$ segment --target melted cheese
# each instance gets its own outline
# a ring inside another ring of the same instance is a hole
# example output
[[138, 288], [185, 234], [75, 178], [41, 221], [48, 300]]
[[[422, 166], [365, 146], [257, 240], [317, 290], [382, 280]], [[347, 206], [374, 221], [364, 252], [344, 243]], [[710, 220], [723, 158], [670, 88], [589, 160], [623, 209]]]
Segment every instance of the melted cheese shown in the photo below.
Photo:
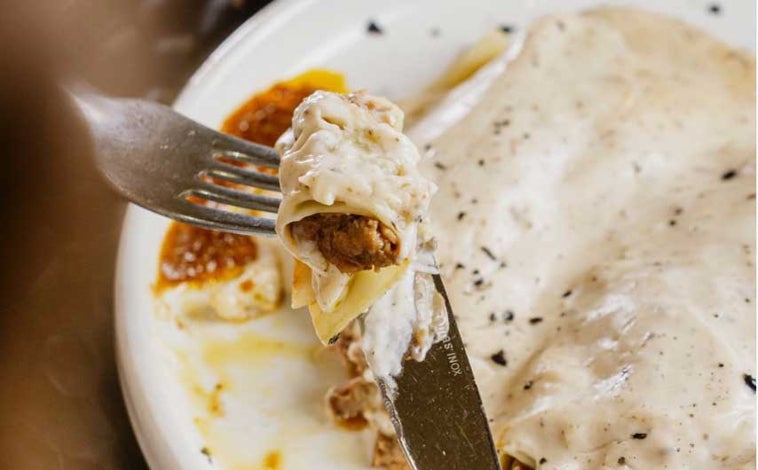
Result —
[[469, 115], [432, 143], [424, 174], [434, 176], [440, 189], [431, 206], [433, 230], [439, 241], [437, 257], [499, 446], [526, 464], [549, 469], [625, 468], [755, 468], [755, 391], [749, 380], [755, 376], [755, 64], [752, 56], [729, 48], [698, 30], [656, 15], [631, 10], [607, 9], [579, 15], [554, 16], [537, 23], [520, 54]]

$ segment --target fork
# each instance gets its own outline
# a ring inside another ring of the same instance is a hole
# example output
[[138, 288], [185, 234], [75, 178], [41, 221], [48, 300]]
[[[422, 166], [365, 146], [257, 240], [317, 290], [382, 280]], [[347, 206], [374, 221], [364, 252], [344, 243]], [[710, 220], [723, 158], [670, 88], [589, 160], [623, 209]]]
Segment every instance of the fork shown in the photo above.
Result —
[[[216, 132], [178, 114], [168, 107], [147, 101], [105, 97], [86, 87], [76, 86], [68, 89], [91, 129], [98, 167], [117, 191], [135, 203], [167, 217], [210, 229], [246, 234], [274, 235], [274, 219], [245, 214], [197, 203], [197, 198], [233, 207], [275, 213], [280, 205], [280, 198], [234, 189], [219, 183], [226, 182], [262, 190], [279, 191], [278, 177], [248, 168], [239, 167], [227, 161], [278, 169], [279, 157], [274, 149]], [[424, 361], [405, 360], [403, 373], [397, 378], [397, 390], [392, 394], [380, 379], [379, 386], [401, 447], [412, 470], [499, 470], [499, 461], [470, 364], [441, 278], [434, 275], [435, 287], [444, 298], [449, 322], [449, 336], [432, 346]]]
[[[205, 228], [243, 234], [274, 235], [274, 219], [227, 210], [223, 206], [247, 209], [275, 214], [281, 201], [278, 197], [226, 187], [222, 182], [264, 190], [279, 191], [279, 181], [277, 176], [254, 170], [254, 166], [278, 168], [280, 157], [274, 149], [217, 132], [199, 124], [160, 104], [138, 99], [106, 97], [83, 84], [67, 85], [67, 90], [88, 124], [94, 147], [94, 154], [98, 168], [117, 191], [131, 201], [145, 208], [170, 218]], [[198, 200], [217, 202], [214, 206], [198, 203]], [[229, 162], [244, 164], [244, 168]]]

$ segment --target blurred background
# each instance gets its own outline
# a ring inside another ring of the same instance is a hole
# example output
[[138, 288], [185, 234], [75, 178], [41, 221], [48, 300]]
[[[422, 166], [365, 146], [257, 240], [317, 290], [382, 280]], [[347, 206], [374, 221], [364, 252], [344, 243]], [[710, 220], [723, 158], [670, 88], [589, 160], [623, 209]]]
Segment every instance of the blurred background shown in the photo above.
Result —
[[130, 427], [120, 392], [114, 357], [112, 331], [112, 284], [118, 236], [125, 203], [108, 190], [96, 173], [82, 127], [56, 84], [65, 77], [81, 77], [108, 93], [144, 97], [170, 104], [194, 69], [219, 42], [267, 2], [251, 0], [52, 0], [36, 2], [12, 0], [0, 16], [0, 110], [3, 168], [0, 174], [0, 213], [4, 215], [0, 278], [0, 468], [17, 470], [36, 469], [146, 469]]

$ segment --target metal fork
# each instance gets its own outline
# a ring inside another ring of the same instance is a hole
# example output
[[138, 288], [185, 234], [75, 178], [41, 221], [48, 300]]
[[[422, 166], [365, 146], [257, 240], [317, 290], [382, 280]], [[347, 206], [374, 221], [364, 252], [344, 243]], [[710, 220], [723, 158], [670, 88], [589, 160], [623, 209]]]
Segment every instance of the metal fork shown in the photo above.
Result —
[[[173, 219], [210, 229], [246, 234], [274, 235], [275, 220], [227, 210], [222, 207], [199, 204], [198, 199], [230, 206], [276, 214], [281, 199], [268, 195], [249, 192], [218, 184], [224, 182], [265, 190], [279, 191], [278, 177], [255, 170], [252, 165], [278, 169], [279, 156], [273, 148], [253, 143], [214, 131], [191, 120], [162, 105], [144, 100], [106, 97], [83, 85], [68, 85], [67, 90], [82, 113], [90, 129], [98, 167], [115, 189], [129, 200], [145, 208]], [[243, 167], [233, 165], [230, 161], [249, 164]]]

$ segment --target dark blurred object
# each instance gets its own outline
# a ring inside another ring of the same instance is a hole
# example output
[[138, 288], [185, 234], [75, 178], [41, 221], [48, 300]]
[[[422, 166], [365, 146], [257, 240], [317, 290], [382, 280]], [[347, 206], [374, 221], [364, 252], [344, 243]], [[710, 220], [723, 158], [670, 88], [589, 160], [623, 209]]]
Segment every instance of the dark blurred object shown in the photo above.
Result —
[[112, 21], [93, 27], [86, 25], [81, 30], [77, 21], [90, 19], [91, 13], [76, 16], [72, 30], [79, 30], [84, 33], [78, 35], [79, 47], [94, 43], [102, 44], [88, 57], [79, 57], [85, 61], [82, 68], [92, 82], [107, 91], [119, 94], [142, 95], [170, 102], [200, 61], [241, 23], [268, 2], [237, 0], [143, 0], [139, 2], [127, 1], [79, 0], [85, 8], [108, 14]]
[[171, 101], [191, 72], [219, 41], [266, 2], [227, 0], [71, 0], [55, 2], [18, 2], [4, 6], [0, 21], [0, 46], [4, 54], [0, 66], [0, 138], [3, 144], [3, 170], [0, 174], [0, 209], [4, 224], [0, 255], [3, 265], [0, 276], [0, 468], [17, 470], [36, 469], [138, 469], [146, 467], [131, 432], [119, 389], [113, 349], [112, 300], [115, 254], [124, 204], [105, 187], [96, 171], [80, 124], [56, 86], [61, 76], [80, 76], [111, 93], [146, 96], [166, 102]]

